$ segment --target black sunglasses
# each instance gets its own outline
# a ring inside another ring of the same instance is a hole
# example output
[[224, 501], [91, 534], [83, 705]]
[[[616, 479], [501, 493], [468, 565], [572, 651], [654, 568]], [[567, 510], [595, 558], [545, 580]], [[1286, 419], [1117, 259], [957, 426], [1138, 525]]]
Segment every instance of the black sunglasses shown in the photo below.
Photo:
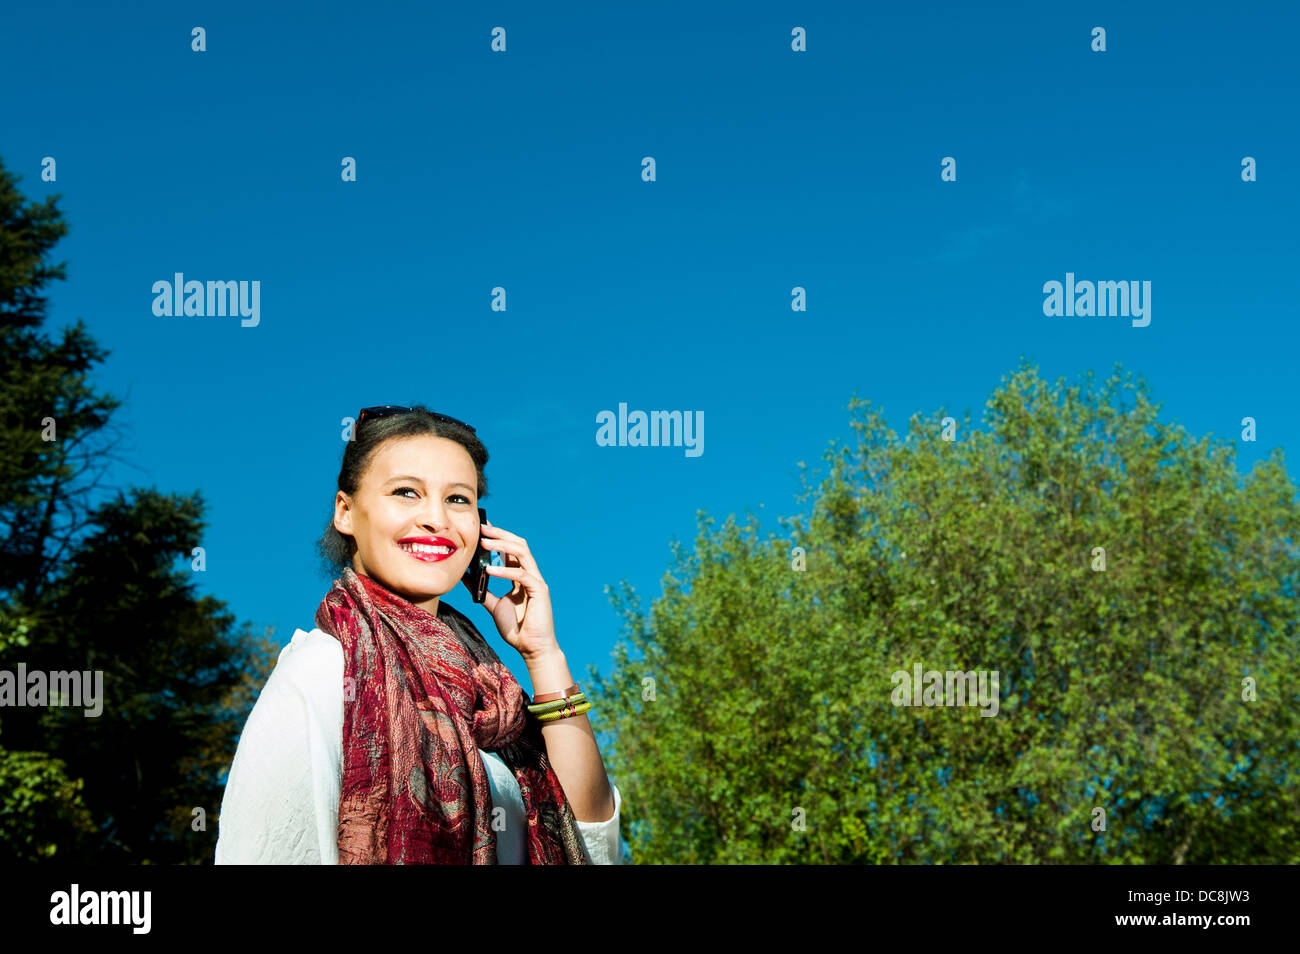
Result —
[[[412, 412], [416, 409], [410, 407], [389, 405], [362, 408], [356, 419], [356, 426], [360, 427], [362, 423], [373, 418], [378, 418], [395, 414]], [[475, 428], [465, 422], [450, 416], [435, 412], [426, 412], [435, 419], [463, 427], [472, 433], [476, 433]]]

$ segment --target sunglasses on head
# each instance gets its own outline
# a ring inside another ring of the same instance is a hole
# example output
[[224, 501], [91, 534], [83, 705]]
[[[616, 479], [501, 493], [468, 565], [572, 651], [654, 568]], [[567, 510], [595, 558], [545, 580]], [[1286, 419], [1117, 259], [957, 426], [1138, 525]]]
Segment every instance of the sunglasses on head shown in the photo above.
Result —
[[[356, 419], [356, 426], [360, 427], [364, 422], [370, 419], [388, 416], [393, 414], [413, 412], [414, 408], [402, 406], [385, 405], [361, 409]], [[464, 428], [472, 433], [476, 433], [475, 428], [465, 422], [450, 416], [435, 412], [425, 412], [436, 420], [453, 424]]]

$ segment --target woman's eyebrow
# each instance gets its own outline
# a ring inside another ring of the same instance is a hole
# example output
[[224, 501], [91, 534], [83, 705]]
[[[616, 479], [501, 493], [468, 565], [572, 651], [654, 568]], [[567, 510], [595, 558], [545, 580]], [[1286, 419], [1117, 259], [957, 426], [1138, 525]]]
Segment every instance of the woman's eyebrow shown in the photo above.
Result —
[[[414, 475], [398, 475], [388, 479], [385, 484], [400, 480], [407, 480], [419, 483], [423, 485], [426, 482], [421, 478]], [[475, 491], [475, 488], [463, 482], [455, 482], [447, 485], [449, 487], [463, 487], [471, 491]]]

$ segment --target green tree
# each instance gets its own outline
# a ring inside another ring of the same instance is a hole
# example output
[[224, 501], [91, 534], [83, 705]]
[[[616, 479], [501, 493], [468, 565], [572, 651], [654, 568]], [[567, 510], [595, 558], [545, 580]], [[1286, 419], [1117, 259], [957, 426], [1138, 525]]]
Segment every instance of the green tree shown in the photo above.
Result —
[[[865, 400], [849, 403], [856, 447], [832, 442], [810, 515], [783, 521], [789, 537], [760, 539], [757, 522], [715, 524], [703, 514], [693, 555], [675, 544], [675, 564], [647, 618], [626, 584], [613, 597], [627, 628], [608, 679], [590, 672], [599, 729], [613, 737], [609, 765], [626, 794], [626, 833], [637, 861], [716, 863], [1295, 863], [1300, 860], [1300, 596], [1300, 515], [1280, 450], [1241, 477], [1230, 445], [1161, 422], [1145, 385], [1118, 369], [1100, 388], [1089, 373], [1080, 386], [1049, 385], [1024, 361], [988, 400], [984, 430], [973, 430], [968, 414], [951, 441], [942, 439], [944, 413], [912, 417], [901, 441]], [[894, 706], [892, 672], [998, 670], [1000, 711], [986, 718], [977, 707]], [[1105, 831], [1092, 829], [1097, 807], [1105, 811]], [[806, 550], [806, 570], [797, 570], [795, 546]]]
[[[106, 356], [79, 321], [54, 343], [41, 330], [49, 304], [43, 292], [50, 279], [65, 278], [66, 264], [48, 265], [46, 256], [67, 230], [54, 196], [39, 204], [24, 202], [13, 177], [0, 163], [0, 442], [6, 450], [0, 457], [0, 668], [13, 672], [20, 661], [31, 671], [102, 671], [103, 713], [88, 719], [80, 707], [6, 708], [0, 727], [0, 861], [67, 860], [143, 863], [195, 863], [212, 860], [223, 776], [255, 694], [273, 665], [278, 643], [235, 624], [220, 600], [197, 597], [186, 559], [203, 537], [202, 500], [140, 488], [105, 496], [99, 485], [114, 446], [109, 420], [120, 401], [93, 391], [89, 372]], [[203, 810], [203, 830], [196, 830], [195, 808]]]
[[[0, 860], [8, 862], [41, 860], [54, 857], [61, 838], [87, 836], [94, 831], [93, 821], [81, 798], [82, 779], [69, 779], [64, 762], [44, 752], [11, 751], [0, 746], [0, 816]], [[20, 652], [30, 644], [31, 621], [0, 604], [0, 658], [5, 658], [11, 649]]]

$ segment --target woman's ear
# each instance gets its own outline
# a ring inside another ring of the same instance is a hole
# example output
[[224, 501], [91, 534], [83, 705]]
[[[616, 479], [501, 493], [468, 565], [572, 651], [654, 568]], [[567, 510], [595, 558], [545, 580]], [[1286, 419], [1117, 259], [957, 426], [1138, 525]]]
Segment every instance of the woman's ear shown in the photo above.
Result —
[[339, 491], [336, 497], [334, 519], [334, 527], [341, 533], [347, 535], [353, 535], [350, 501], [344, 491]]

